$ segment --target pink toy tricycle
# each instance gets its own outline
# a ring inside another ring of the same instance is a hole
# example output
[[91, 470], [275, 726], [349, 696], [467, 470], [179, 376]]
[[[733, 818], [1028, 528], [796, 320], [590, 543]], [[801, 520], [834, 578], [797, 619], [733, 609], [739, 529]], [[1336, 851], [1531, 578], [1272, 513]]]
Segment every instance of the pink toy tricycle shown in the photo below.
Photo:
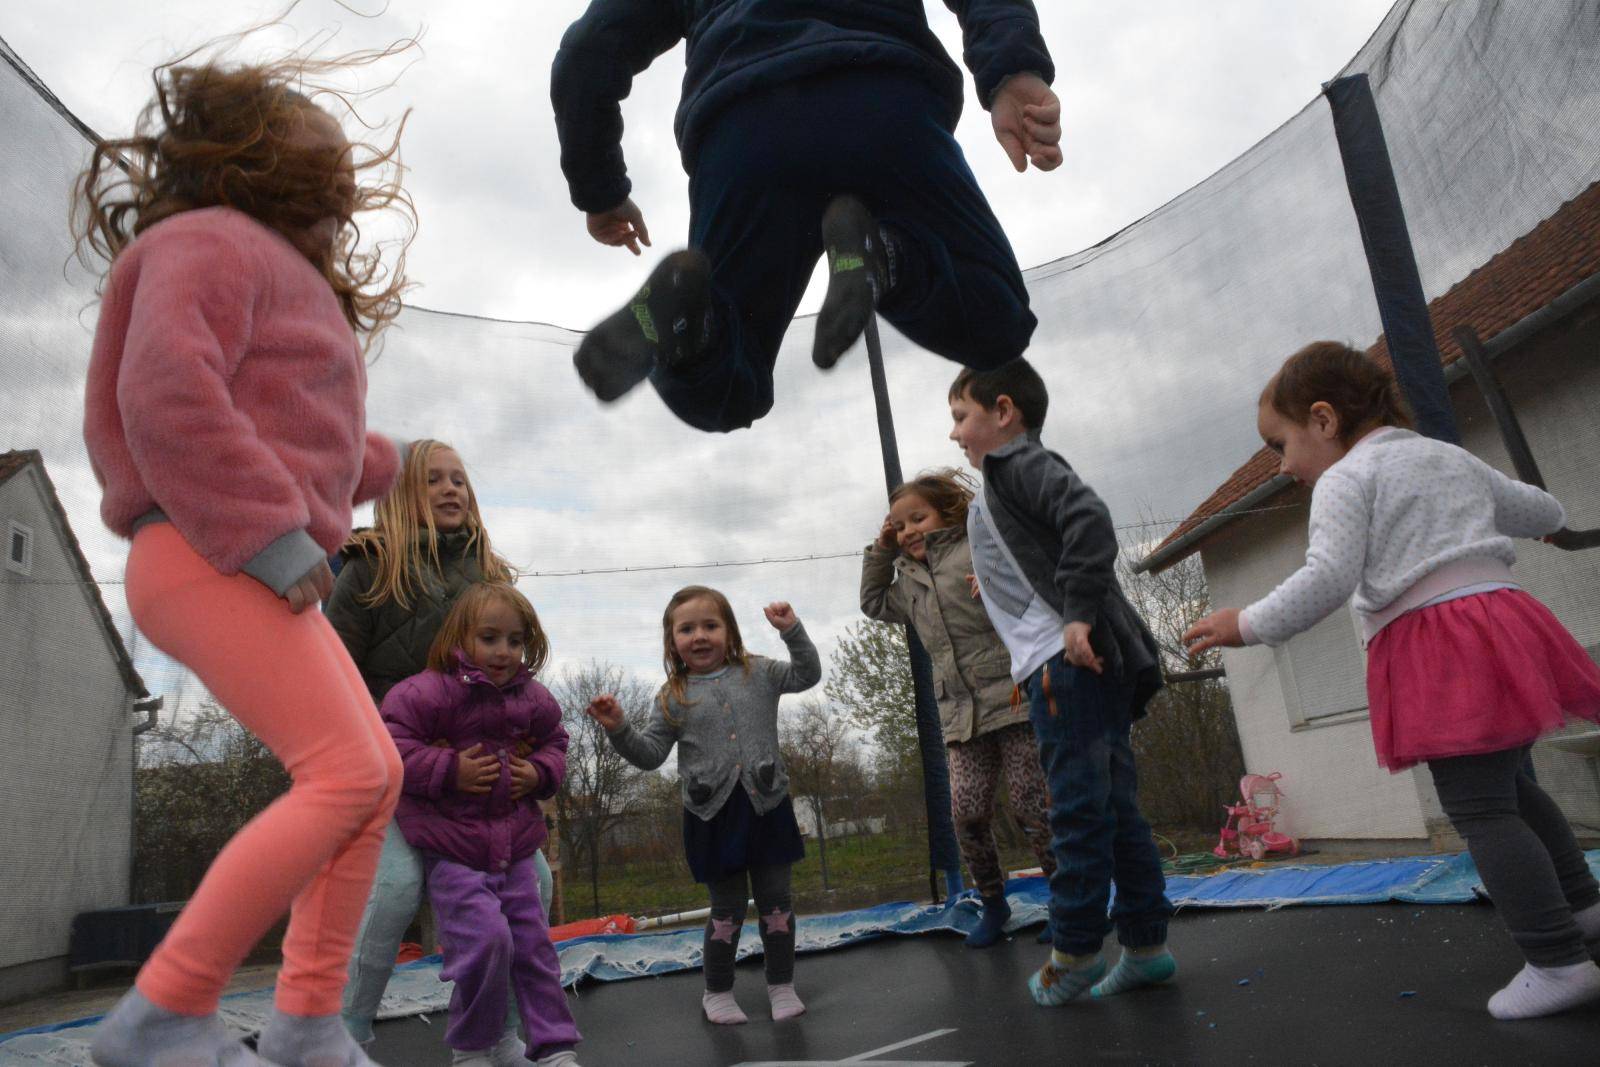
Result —
[[1248, 774], [1239, 781], [1242, 803], [1224, 806], [1228, 816], [1217, 845], [1212, 851], [1218, 857], [1227, 858], [1232, 854], [1259, 860], [1270, 854], [1298, 855], [1300, 847], [1296, 839], [1273, 828], [1283, 794], [1277, 783], [1282, 774], [1275, 772], [1269, 775]]

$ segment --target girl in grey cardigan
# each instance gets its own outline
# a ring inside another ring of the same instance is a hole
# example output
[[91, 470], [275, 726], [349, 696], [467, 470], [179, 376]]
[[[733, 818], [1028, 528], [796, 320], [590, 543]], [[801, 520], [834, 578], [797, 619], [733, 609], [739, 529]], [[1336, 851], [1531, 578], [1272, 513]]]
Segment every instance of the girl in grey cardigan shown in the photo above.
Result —
[[1047, 791], [1026, 705], [1014, 699], [1009, 654], [969, 585], [973, 571], [966, 531], [966, 512], [972, 493], [961, 473], [946, 469], [926, 473], [894, 489], [889, 513], [875, 541], [865, 551], [861, 582], [861, 610], [876, 621], [912, 625], [932, 659], [938, 707], [948, 756], [953, 816], [962, 853], [984, 904], [980, 922], [967, 938], [968, 947], [983, 948], [998, 942], [1011, 913], [1004, 894], [1004, 879], [992, 827], [1002, 770], [1009, 789], [1012, 811], [1047, 876], [1056, 868], [1050, 844]]
[[777, 717], [779, 696], [808, 689], [821, 679], [820, 657], [789, 603], [767, 604], [764, 615], [790, 649], [790, 663], [746, 653], [727, 597], [705, 586], [689, 586], [674, 594], [663, 615], [664, 664], [668, 675], [646, 726], [631, 726], [614, 697], [606, 693], [592, 701], [586, 712], [604, 727], [612, 745], [626, 760], [647, 771], [659, 767], [676, 744], [684, 807], [683, 835], [692, 876], [710, 889], [711, 913], [704, 935], [704, 1013], [713, 1024], [738, 1024], [748, 1020], [733, 997], [734, 960], [749, 897], [757, 903], [769, 997], [774, 1020], [793, 1018], [806, 1010], [793, 986], [795, 919], [791, 904], [791, 866], [805, 854], [778, 745]]

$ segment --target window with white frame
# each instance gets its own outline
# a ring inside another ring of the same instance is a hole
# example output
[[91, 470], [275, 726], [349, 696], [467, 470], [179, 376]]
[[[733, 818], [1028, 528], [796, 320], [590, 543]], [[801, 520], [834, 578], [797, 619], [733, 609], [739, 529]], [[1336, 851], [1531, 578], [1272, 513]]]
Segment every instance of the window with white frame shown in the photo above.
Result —
[[31, 574], [33, 547], [33, 532], [31, 528], [14, 520], [8, 520], [7, 528], [6, 569], [24, 575]]
[[1341, 610], [1274, 650], [1291, 727], [1300, 729], [1358, 719], [1366, 715], [1365, 661], [1352, 617], [1347, 610]]

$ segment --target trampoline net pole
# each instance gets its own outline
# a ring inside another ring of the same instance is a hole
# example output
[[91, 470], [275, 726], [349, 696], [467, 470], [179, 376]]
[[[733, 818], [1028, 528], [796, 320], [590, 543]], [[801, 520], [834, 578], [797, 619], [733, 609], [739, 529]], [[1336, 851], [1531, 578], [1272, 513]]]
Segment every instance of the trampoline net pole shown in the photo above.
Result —
[[[918, 743], [923, 769], [924, 793], [929, 840], [930, 892], [936, 901], [939, 895], [937, 874], [943, 873], [947, 893], [954, 895], [963, 889], [958, 850], [951, 812], [950, 788], [941, 727], [935, 700], [931, 660], [912, 627], [905, 627], [914, 690]], [[903, 480], [875, 315], [868, 320], [865, 333], [887, 490], [891, 493]]]

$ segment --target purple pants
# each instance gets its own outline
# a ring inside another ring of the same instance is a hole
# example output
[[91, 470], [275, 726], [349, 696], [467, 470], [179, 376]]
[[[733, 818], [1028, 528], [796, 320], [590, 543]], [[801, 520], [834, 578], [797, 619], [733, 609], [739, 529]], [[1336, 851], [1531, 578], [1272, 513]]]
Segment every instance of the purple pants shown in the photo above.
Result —
[[429, 854], [425, 860], [428, 893], [433, 905], [444, 950], [441, 978], [455, 982], [444, 1041], [455, 1050], [484, 1050], [496, 1044], [505, 1029], [508, 989], [515, 994], [526, 1033], [528, 1058], [535, 1059], [562, 1048], [570, 1048], [581, 1040], [560, 981], [560, 967], [539, 897], [537, 870], [532, 856], [516, 862], [503, 872], [484, 872]]

